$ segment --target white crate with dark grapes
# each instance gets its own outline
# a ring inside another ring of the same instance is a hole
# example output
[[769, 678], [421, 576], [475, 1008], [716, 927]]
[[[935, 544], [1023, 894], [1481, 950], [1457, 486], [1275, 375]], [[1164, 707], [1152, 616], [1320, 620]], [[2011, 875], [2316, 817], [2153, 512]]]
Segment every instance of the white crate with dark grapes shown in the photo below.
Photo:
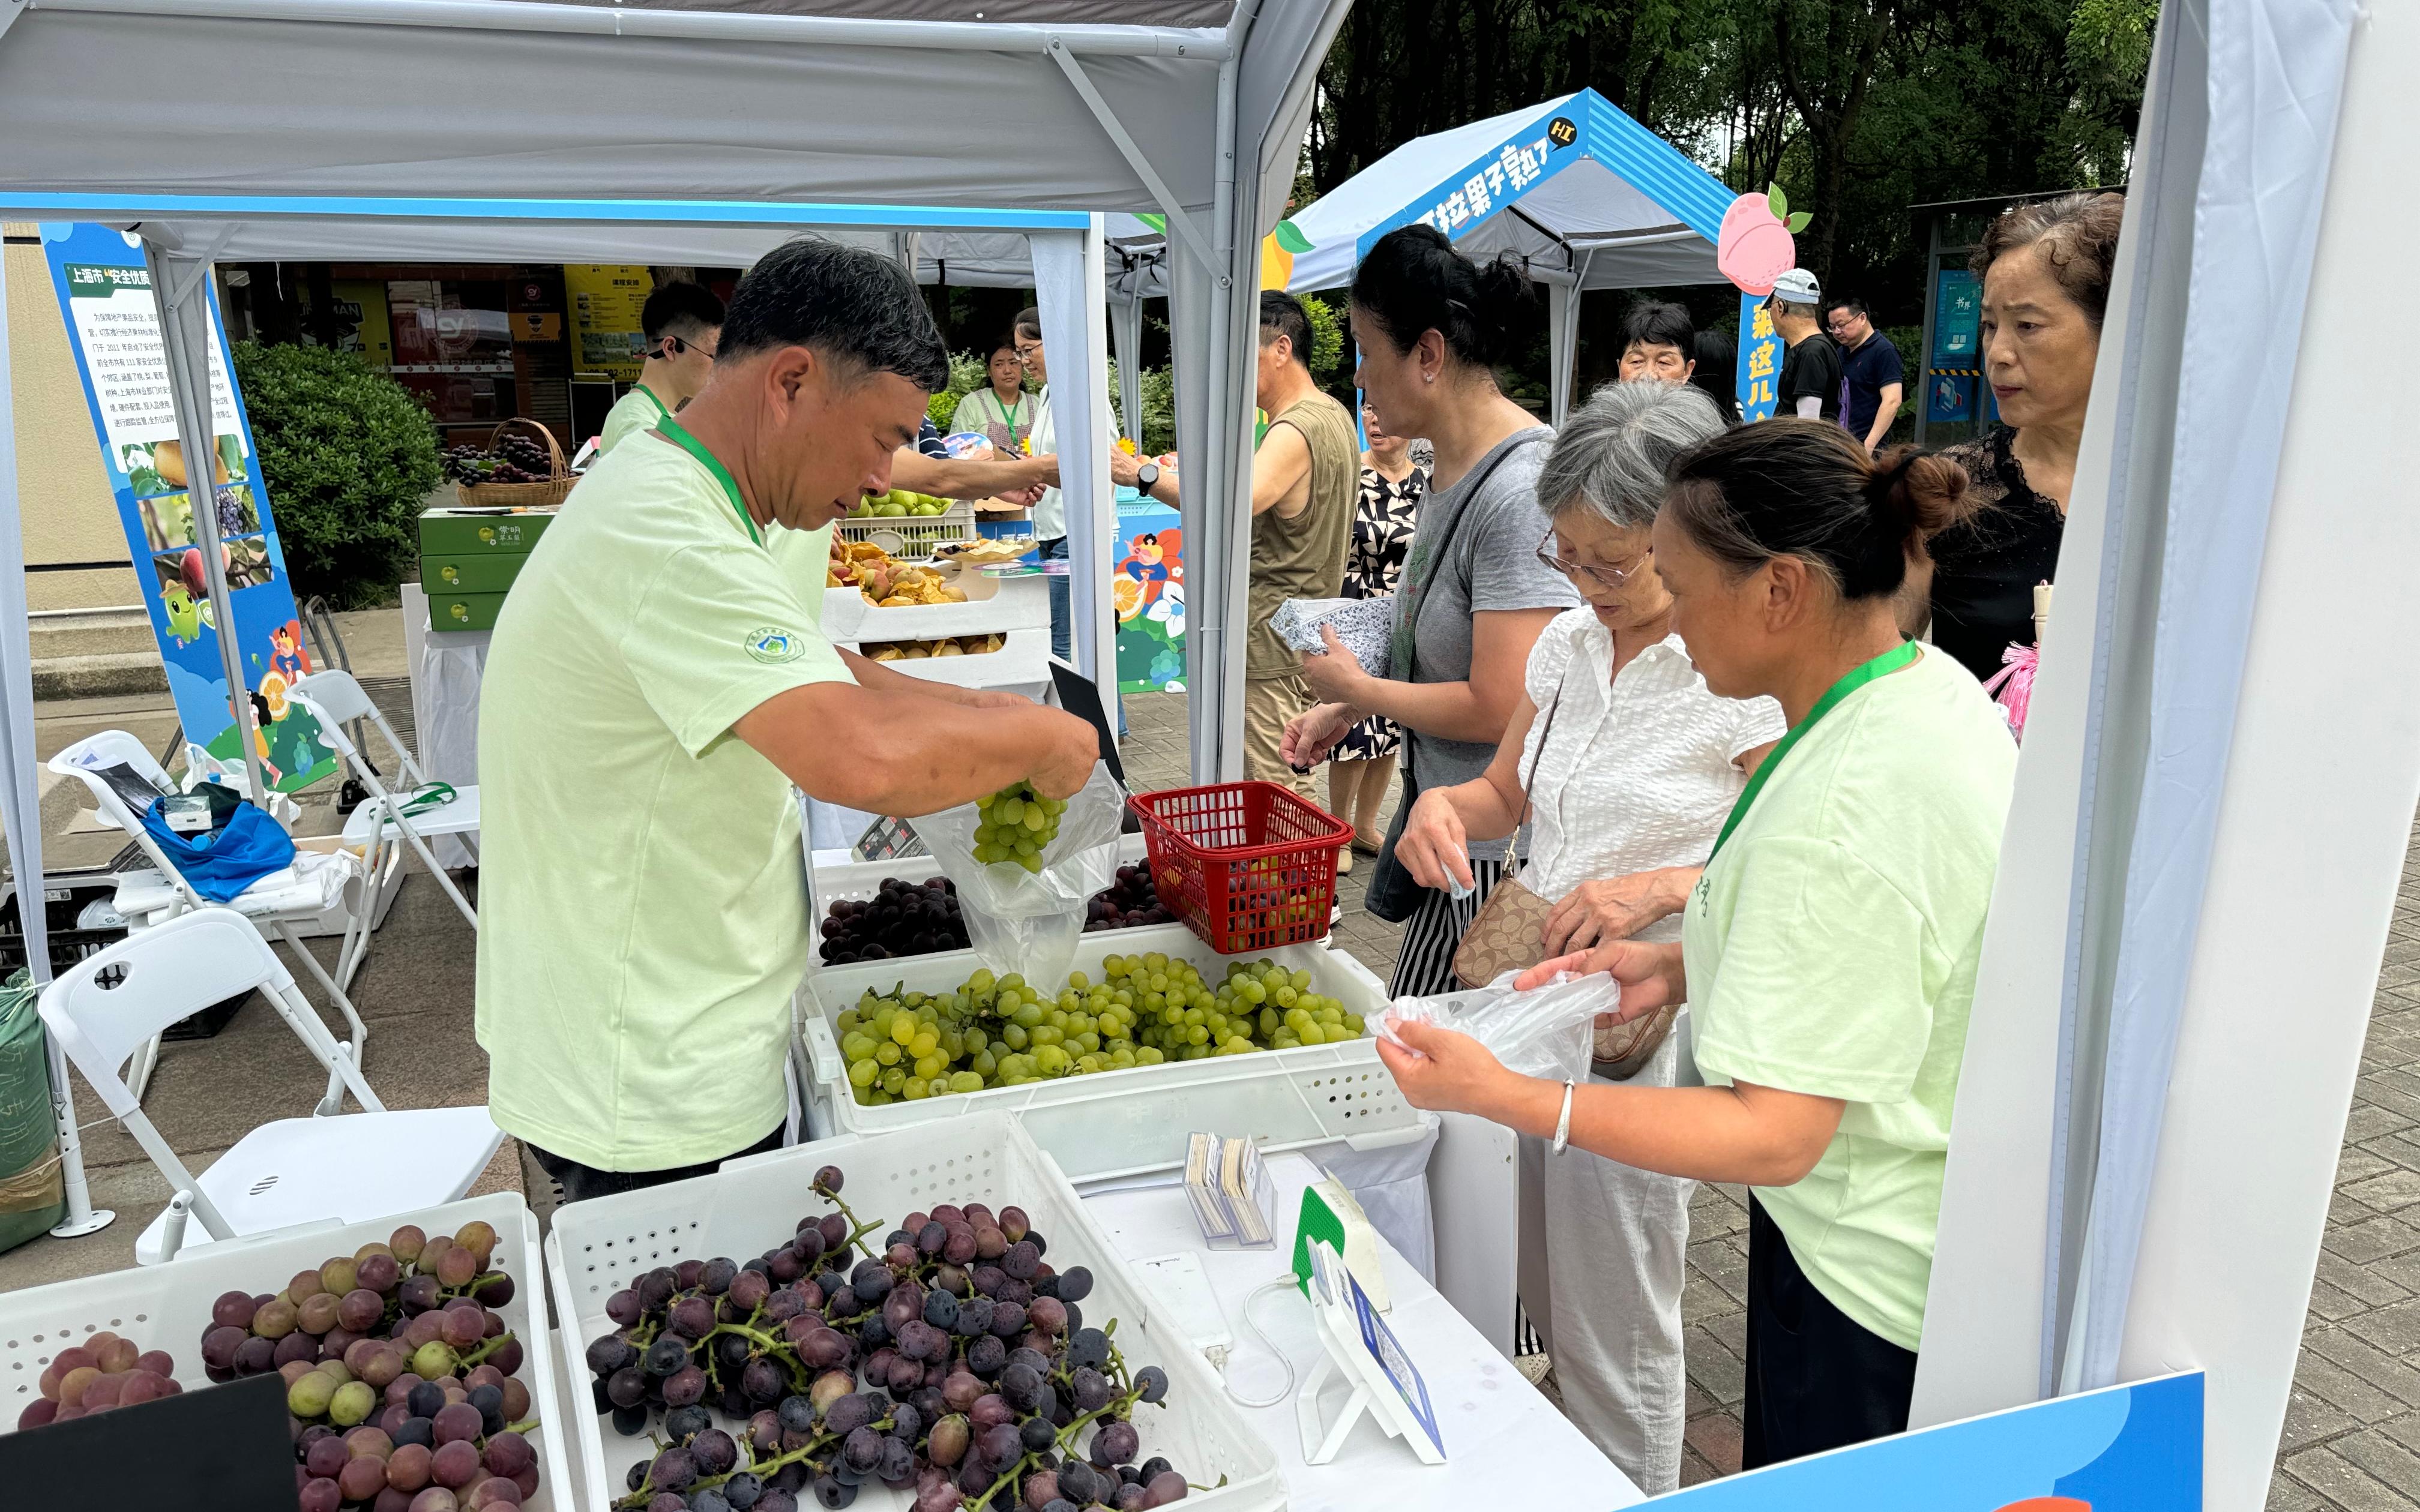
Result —
[[572, 1205], [558, 1211], [545, 1251], [569, 1371], [588, 1383], [593, 1412], [577, 1411], [584, 1482], [599, 1512], [773, 1512], [858, 1504], [925, 1512], [1069, 1512], [1179, 1506], [1209, 1512], [1268, 1512], [1284, 1504], [1274, 1454], [1243, 1421], [1204, 1360], [1152, 1308], [1136, 1275], [1093, 1222], [1059, 1167], [1010, 1116], [989, 1113], [907, 1134], [835, 1140], [728, 1163], [709, 1176]]

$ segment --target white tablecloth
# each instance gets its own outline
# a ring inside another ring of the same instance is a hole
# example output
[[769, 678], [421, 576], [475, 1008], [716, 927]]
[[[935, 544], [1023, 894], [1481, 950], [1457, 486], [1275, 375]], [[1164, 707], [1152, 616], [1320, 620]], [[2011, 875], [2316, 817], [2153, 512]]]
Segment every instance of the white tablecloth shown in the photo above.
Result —
[[[1291, 1512], [1364, 1512], [1375, 1508], [1553, 1508], [1559, 1512], [1602, 1512], [1643, 1501], [1638, 1490], [1392, 1247], [1380, 1240], [1392, 1307], [1386, 1320], [1424, 1377], [1448, 1454], [1447, 1464], [1431, 1468], [1365, 1418], [1332, 1462], [1316, 1468], [1305, 1464], [1292, 1397], [1273, 1407], [1238, 1410], [1276, 1450]], [[1245, 1396], [1266, 1397], [1281, 1384], [1281, 1373], [1242, 1319], [1251, 1291], [1289, 1268], [1302, 1190], [1316, 1174], [1310, 1161], [1289, 1153], [1270, 1160], [1280, 1247], [1271, 1251], [1207, 1251], [1181, 1188], [1173, 1185], [1103, 1193], [1085, 1199], [1113, 1242], [1132, 1260], [1196, 1249], [1235, 1341], [1229, 1377]], [[1306, 1300], [1289, 1291], [1262, 1298], [1252, 1318], [1293, 1360], [1297, 1381], [1307, 1379], [1322, 1353]], [[1348, 1388], [1331, 1381], [1321, 1403], [1330, 1416], [1342, 1405]]]
[[[407, 653], [411, 667], [417, 760], [430, 779], [463, 787], [478, 782], [477, 725], [480, 690], [491, 631], [439, 631], [428, 629], [425, 593], [417, 583], [402, 585]], [[429, 843], [441, 865], [451, 868], [473, 864], [469, 851], [454, 837], [434, 837]]]

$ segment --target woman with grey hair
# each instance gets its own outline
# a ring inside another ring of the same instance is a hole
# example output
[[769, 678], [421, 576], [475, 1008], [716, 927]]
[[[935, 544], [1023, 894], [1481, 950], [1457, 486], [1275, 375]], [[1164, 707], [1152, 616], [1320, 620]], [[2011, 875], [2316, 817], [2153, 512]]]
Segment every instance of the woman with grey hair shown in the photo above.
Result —
[[[1715, 404], [1689, 386], [1639, 381], [1602, 387], [1559, 432], [1537, 485], [1553, 525], [1538, 554], [1569, 578], [1586, 603], [1551, 622], [1528, 658], [1525, 690], [1497, 758], [1478, 780], [1420, 793], [1397, 853], [1423, 886], [1469, 885], [1468, 842], [1512, 835], [1526, 819], [1532, 826], [1529, 862], [1519, 880], [1555, 905], [1538, 943], [1537, 960], [1614, 938], [1679, 939], [1682, 908], [1745, 779], [1787, 728], [1774, 700], [1732, 701], [1710, 693], [1670, 625], [1672, 600], [1656, 573], [1650, 540], [1671, 459], [1725, 426]], [[1650, 1496], [1677, 1489], [1685, 1412], [1681, 1309], [1692, 1182], [1525, 1139], [1525, 1213], [1543, 1213], [1543, 1235], [1525, 1223], [1520, 1293], [1554, 1360], [1567, 1414]], [[1671, 1087], [1680, 1069], [1668, 1016], [1620, 1062], [1596, 1062], [1598, 1077]]]

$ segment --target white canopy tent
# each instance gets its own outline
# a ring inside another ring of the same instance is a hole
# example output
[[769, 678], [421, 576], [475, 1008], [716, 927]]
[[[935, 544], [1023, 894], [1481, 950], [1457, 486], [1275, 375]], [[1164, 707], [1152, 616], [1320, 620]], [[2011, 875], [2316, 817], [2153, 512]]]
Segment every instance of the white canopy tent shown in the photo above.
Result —
[[1474, 259], [1509, 255], [1549, 291], [1553, 423], [1559, 424], [1569, 411], [1581, 295], [1590, 290], [1730, 283], [1716, 266], [1714, 239], [1734, 192], [1592, 90], [1583, 91], [1407, 142], [1324, 196], [1292, 221], [1311, 248], [1297, 255], [1288, 286], [1299, 292], [1342, 287], [1376, 239], [1400, 226], [1421, 221], [1447, 234]]
[[[575, 224], [607, 231], [572, 260], [709, 260], [706, 252], [808, 224], [892, 235], [1056, 229], [1086, 249], [1044, 294], [1068, 326], [1049, 338], [1097, 372], [1107, 354], [1098, 301], [1078, 297], [1106, 281], [1100, 212], [1156, 209], [1175, 232], [1171, 308], [1188, 478], [1185, 517], [1202, 583], [1187, 649], [1195, 773], [1205, 780], [1240, 772], [1242, 613], [1249, 516], [1233, 499], [1249, 462], [1249, 311], [1264, 204], [1281, 204], [1310, 111], [1315, 69], [1349, 0], [991, 0], [981, 21], [939, 20], [930, 0], [804, 2], [673, 0], [611, 6], [494, 0], [0, 0], [0, 220], [95, 219], [132, 228], [152, 269], [184, 444], [207, 453], [207, 270], [218, 258], [396, 255], [401, 226], [455, 226], [452, 256], [551, 257]], [[29, 887], [42, 873], [13, 421], [0, 401], [0, 742], [10, 754], [0, 802], [14, 874]], [[998, 131], [970, 140], [950, 121], [898, 112], [920, 94], [983, 98]], [[1105, 572], [1075, 579], [1078, 645], [1112, 645]], [[1059, 418], [1063, 455], [1094, 458], [1107, 440], [1105, 401]], [[35, 972], [48, 976], [39, 910], [23, 926]], [[59, 1104], [75, 1199], [88, 1216], [65, 1103]], [[213, 541], [204, 541], [213, 599], [225, 600]], [[0, 315], [0, 393], [9, 380], [5, 315]]]

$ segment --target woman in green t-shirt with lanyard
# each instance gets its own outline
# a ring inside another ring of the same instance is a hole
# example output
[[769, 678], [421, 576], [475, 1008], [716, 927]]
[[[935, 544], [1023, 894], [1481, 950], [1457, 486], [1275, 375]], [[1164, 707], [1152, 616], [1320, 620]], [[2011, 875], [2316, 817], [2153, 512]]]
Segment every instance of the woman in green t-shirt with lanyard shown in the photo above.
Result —
[[978, 432], [987, 437], [1004, 458], [1018, 456], [1037, 422], [1039, 397], [1023, 392], [1024, 367], [1010, 338], [1004, 335], [990, 353], [987, 368], [988, 386], [969, 393], [954, 406], [951, 424], [952, 433]]
[[1923, 538], [1958, 515], [1965, 474], [1949, 463], [1903, 449], [1877, 462], [1836, 425], [1791, 418], [1726, 432], [1679, 457], [1652, 537], [1656, 568], [1674, 601], [1672, 625], [1714, 694], [1777, 699], [1791, 727], [1741, 795], [1687, 903], [1679, 944], [1618, 941], [1542, 964], [1520, 980], [1534, 987], [1559, 971], [1609, 971], [1621, 984], [1621, 1019], [1686, 998], [1702, 1088], [1629, 1087], [1518, 1077], [1467, 1036], [1412, 1024], [1378, 1051], [1416, 1105], [1467, 1112], [1650, 1171], [1752, 1187], [1743, 1464], [1747, 1469], [1903, 1430], [1914, 1382], [1954, 1094], [2017, 751], [1995, 710], [1958, 661], [1900, 637], [1893, 600]]

